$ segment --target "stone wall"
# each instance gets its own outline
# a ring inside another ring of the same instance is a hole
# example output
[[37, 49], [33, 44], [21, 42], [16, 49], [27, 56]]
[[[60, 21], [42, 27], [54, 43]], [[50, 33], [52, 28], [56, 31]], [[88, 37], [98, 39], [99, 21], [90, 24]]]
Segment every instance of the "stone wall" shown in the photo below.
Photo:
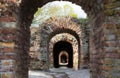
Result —
[[[36, 69], [43, 69], [42, 64], [38, 63], [38, 62], [42, 61], [46, 61], [46, 63], [48, 63], [48, 62], [50, 63], [45, 65], [49, 66], [49, 68], [53, 68], [54, 67], [53, 64], [54, 63], [53, 60], [54, 59], [53, 56], [53, 50], [54, 44], [58, 42], [59, 41], [66, 41], [71, 43], [72, 45], [74, 54], [77, 54], [72, 56], [74, 56], [73, 59], [73, 67], [74, 69], [83, 68], [87, 68], [89, 66], [88, 43], [88, 35], [85, 33], [88, 33], [85, 27], [87, 26], [81, 25], [83, 23], [79, 20], [71, 17], [52, 17], [46, 21], [41, 25], [35, 29], [35, 27], [33, 28], [32, 26], [31, 29], [34, 30], [30, 32], [34, 34], [31, 35], [32, 43], [31, 41], [32, 46], [29, 48], [34, 50], [34, 56], [37, 54], [38, 55], [37, 50], [40, 54], [41, 55], [37, 57], [39, 58], [39, 61], [33, 62], [31, 59], [31, 68]], [[46, 55], [44, 50], [48, 51], [47, 52]], [[43, 36], [48, 36], [47, 38], [44, 38], [45, 37]], [[76, 60], [79, 60], [77, 61], [76, 62], [75, 64], [75, 59]], [[43, 38], [45, 39], [43, 41]], [[36, 48], [37, 51], [35, 51]], [[76, 31], [76, 35], [75, 33]], [[37, 32], [34, 32], [35, 31]], [[57, 36], [58, 35], [60, 36]], [[79, 37], [76, 37], [77, 36]], [[36, 38], [33, 38], [34, 37]]]
[[15, 13], [13, 12], [12, 12], [14, 7], [15, 7], [14, 3], [15, 4], [13, 1], [3, 0], [5, 1], [0, 1], [0, 78], [15, 78], [15, 74], [16, 58], [16, 54], [15, 49], [16, 45], [15, 40], [16, 42], [16, 26], [15, 15], [14, 17]]
[[49, 47], [49, 43], [52, 38], [53, 37], [58, 34], [67, 33], [71, 34], [72, 35], [77, 39], [78, 47], [78, 56], [80, 56], [79, 59], [81, 62], [78, 63], [82, 64], [84, 50], [80, 47], [83, 46], [81, 42], [82, 42], [82, 30], [79, 23], [78, 25], [75, 21], [76, 20], [70, 17], [52, 17], [49, 19], [44, 23], [40, 26], [40, 38], [41, 36], [40, 41], [40, 49], [41, 55], [40, 59], [45, 61], [48, 66], [49, 64], [48, 65], [49, 60], [48, 54], [50, 54], [48, 53], [52, 54], [50, 50], [50, 53], [48, 49]]
[[[68, 33], [61, 33], [59, 34], [58, 34], [52, 37], [50, 41], [48, 47], [49, 45], [49, 51], [48, 49], [49, 53], [48, 52], [49, 56], [49, 59], [51, 60], [48, 60], [50, 64], [49, 68], [50, 66], [50, 68], [54, 68], [54, 61], [55, 57], [54, 59], [53, 54], [54, 51], [53, 50], [55, 46], [56, 43], [60, 41], [65, 41], [70, 43], [71, 45], [72, 43], [73, 55], [73, 61], [72, 59], [73, 63], [73, 69], [78, 70], [78, 68], [80, 64], [79, 60], [80, 62], [81, 59], [79, 58], [83, 55], [79, 55], [80, 51], [77, 49], [81, 47], [79, 45], [78, 47], [78, 42], [76, 38], [72, 35]], [[59, 58], [59, 57], [58, 56], [58, 58]], [[68, 58], [68, 60], [69, 60], [69, 59]], [[82, 67], [82, 66], [81, 65], [81, 67]]]
[[119, 67], [120, 69], [120, 63], [119, 65], [120, 59], [120, 50], [119, 52], [120, 46], [119, 47], [120, 43], [120, 41], [119, 43], [120, 39], [119, 40], [120, 32], [119, 34], [120, 21], [119, 23], [120, 19], [119, 17], [120, 15], [120, 9], [119, 5], [120, 7], [119, 1], [115, 0], [104, 0], [104, 9], [103, 9], [104, 11], [100, 14], [98, 14], [98, 18], [97, 16], [91, 25], [90, 23], [91, 28], [90, 41], [90, 54], [91, 66], [91, 70], [92, 74], [91, 72], [93, 78], [119, 78], [120, 76], [120, 71]]
[[[15, 22], [10, 22], [8, 23], [4, 22], [4, 24], [0, 24], [5, 27], [1, 27], [0, 30], [0, 72], [3, 72], [0, 74], [2, 78], [8, 78], [6, 77], [14, 78], [15, 71], [16, 53], [14, 49], [15, 49], [15, 42], [16, 34], [15, 36], [16, 29], [11, 26], [16, 26]], [[1, 23], [3, 23], [2, 21]], [[9, 28], [10, 27], [12, 28]]]
[[103, 49], [105, 53], [104, 58], [103, 64], [104, 63], [102, 70], [103, 70], [104, 77], [109, 78], [119, 78], [120, 76], [120, 1], [118, 0], [111, 0], [107, 1], [108, 0], [104, 1], [104, 13], [106, 16], [106, 17], [103, 24], [104, 38], [104, 47]]
[[103, 42], [104, 44], [104, 37], [103, 39], [104, 36], [102, 24], [103, 20], [103, 16], [100, 16], [103, 14], [99, 14], [96, 18], [94, 18], [93, 22], [90, 22], [89, 26], [90, 24], [90, 33], [89, 40], [90, 46], [89, 44], [90, 48], [89, 47], [90, 51], [89, 49], [90, 53], [90, 64], [91, 74], [93, 78], [103, 78], [101, 75], [102, 69], [101, 71], [102, 66], [104, 63], [103, 64], [104, 57], [104, 53], [103, 49], [104, 45]]
[[[120, 31], [120, 5], [120, 1], [118, 0], [91, 0], [87, 1], [83, 0], [69, 0], [74, 2], [77, 4], [81, 4], [82, 7], [89, 16], [91, 21], [90, 22], [89, 26], [91, 27], [90, 32], [91, 30], [90, 39], [90, 58], [91, 62], [90, 64], [91, 68], [91, 72], [92, 78], [119, 78], [120, 76]], [[46, 3], [50, 1], [46, 0], [22, 0], [22, 1], [19, 7], [19, 14], [16, 10], [17, 6], [15, 3], [15, 0], [1, 0], [0, 3], [0, 61], [0, 77], [3, 78], [28, 78], [28, 70], [29, 56], [28, 51], [29, 53], [30, 40], [29, 42], [30, 35], [30, 31], [29, 27], [33, 18], [33, 14], [36, 12], [37, 8], [42, 6]], [[17, 23], [17, 27], [16, 29], [16, 24], [15, 13], [17, 13], [18, 14]], [[3, 9], [6, 8], [8, 9]], [[17, 33], [16, 31], [17, 28]], [[18, 40], [13, 40], [16, 39]]]

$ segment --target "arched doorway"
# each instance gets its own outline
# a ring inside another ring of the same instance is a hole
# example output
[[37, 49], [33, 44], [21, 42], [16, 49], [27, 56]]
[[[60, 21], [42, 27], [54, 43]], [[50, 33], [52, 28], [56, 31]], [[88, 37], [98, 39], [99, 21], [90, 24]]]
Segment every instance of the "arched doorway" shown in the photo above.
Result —
[[68, 65], [69, 61], [68, 63], [69, 59], [69, 56], [67, 52], [65, 51], [61, 51], [59, 54], [59, 65], [63, 65], [64, 66]]
[[[57, 35], [53, 36], [49, 42], [49, 56], [48, 54], [49, 58], [49, 63], [50, 67], [48, 68], [54, 68], [54, 55], [53, 54], [55, 45], [59, 42], [62, 41], [64, 41], [72, 45], [72, 46], [73, 54], [72, 52], [73, 56], [73, 67], [70, 67], [76, 70], [80, 69], [79, 68], [80, 61], [79, 63], [80, 59], [79, 60], [80, 56], [80, 49], [79, 51], [80, 46], [78, 40], [76, 39], [77, 38], [72, 35], [68, 33], [61, 33], [59, 34], [55, 34]], [[62, 56], [66, 56], [64, 57], [69, 59], [68, 60], [70, 59], [67, 57], [70, 57], [69, 53], [65, 50], [64, 49], [59, 51], [59, 57], [58, 55], [59, 59], [59, 64], [61, 64], [60, 61], [61, 63], [61, 59], [59, 58], [63, 58], [60, 56], [64, 55]], [[64, 63], [62, 63], [63, 66], [63, 64], [67, 66], [68, 65], [66, 65], [69, 61], [68, 62]], [[66, 48], [65, 46], [64, 48]]]
[[[28, 64], [27, 60], [28, 62], [27, 56], [28, 58], [28, 53], [27, 53], [29, 49], [27, 48], [29, 45], [29, 28], [31, 21], [33, 17], [33, 15], [37, 9], [37, 8], [42, 6], [43, 5], [49, 1], [47, 0], [43, 1], [39, 0], [41, 1], [37, 0], [39, 1], [32, 0], [34, 1], [30, 0], [32, 1], [26, 0], [20, 0], [22, 1], [20, 6], [20, 10], [18, 14], [20, 15], [20, 16], [18, 20], [19, 21], [18, 26], [19, 27], [18, 30], [18, 43], [17, 41], [18, 48], [16, 49], [19, 49], [15, 52], [17, 52], [17, 57], [18, 55], [17, 61], [26, 60], [26, 61], [23, 61], [27, 64], [26, 65]], [[90, 19], [93, 20], [93, 21], [92, 25], [89, 26], [92, 26], [93, 24], [93, 27], [91, 27], [91, 32], [93, 33], [92, 36], [93, 34], [92, 38], [93, 37], [95, 36], [95, 41], [97, 41], [95, 45], [95, 46], [98, 45], [99, 42], [102, 46], [102, 44], [100, 43], [104, 42], [102, 41], [97, 40], [101, 38], [103, 39], [100, 35], [100, 38], [96, 37], [98, 38], [96, 38], [95, 34], [96, 35], [98, 36], [99, 31], [98, 33], [97, 29], [98, 30], [102, 32], [104, 31], [101, 31], [103, 29], [99, 26], [103, 26], [102, 22], [99, 21], [101, 21], [102, 19], [99, 19], [100, 17], [96, 17], [101, 13], [104, 14], [104, 12], [105, 14], [106, 12], [106, 16], [101, 16], [102, 17], [103, 17], [103, 19], [104, 20], [104, 18], [105, 17], [108, 15], [107, 14], [109, 15], [109, 13], [109, 12], [108, 13], [106, 11], [108, 11], [107, 9], [110, 9], [108, 8], [106, 9], [104, 6], [105, 5], [108, 3], [112, 3], [112, 0], [111, 2], [107, 1], [108, 2], [99, 0], [98, 1], [90, 0], [92, 1], [87, 1], [87, 4], [85, 0], [79, 0], [81, 1], [75, 0], [70, 0], [70, 1], [78, 3], [82, 5], [85, 10], [91, 17], [94, 16], [94, 17]], [[19, 71], [23, 69], [24, 67], [27, 71], [27, 67], [25, 67], [21, 64], [23, 64], [23, 62], [19, 62], [21, 63], [16, 63], [19, 68], [15, 69]], [[104, 53], [103, 52], [102, 50], [101, 52], [101, 47], [100, 50], [99, 52], [97, 51], [98, 53], [98, 55], [100, 55], [99, 53], [102, 53], [100, 52]], [[25, 74], [28, 72], [24, 71], [23, 76], [24, 78], [24, 72]], [[107, 19], [106, 18], [103, 22], [106, 22], [106, 20], [109, 20]], [[98, 18], [98, 19], [96, 22], [96, 19], [94, 18]], [[93, 45], [93, 41], [91, 39], [91, 41]], [[94, 24], [94, 19], [95, 19], [95, 23]], [[110, 13], [110, 14], [114, 14], [112, 13]], [[93, 47], [92, 50], [94, 50]], [[101, 28], [100, 30], [98, 29]], [[98, 48], [96, 49], [99, 50]], [[94, 51], [91, 52], [96, 52]], [[93, 55], [94, 58], [93, 59], [95, 58], [96, 59]], [[95, 68], [98, 69], [100, 68]], [[116, 13], [118, 13], [117, 11]], [[95, 27], [96, 25], [96, 29]], [[105, 49], [104, 51], [106, 51]], [[96, 54], [95, 56], [97, 56]], [[103, 4], [104, 2], [104, 5]], [[97, 22], [98, 21], [98, 24]], [[95, 31], [92, 31], [93, 30]], [[25, 34], [26, 33], [28, 34]], [[23, 57], [20, 57], [21, 56]], [[96, 66], [96, 63], [95, 64]]]
[[[64, 41], [61, 41], [57, 42], [54, 46], [53, 51], [54, 63], [54, 67], [57, 68], [64, 65], [65, 66], [71, 68], [73, 67], [73, 51], [72, 44], [68, 43], [70, 42]], [[67, 62], [67, 56], [65, 54], [61, 55], [60, 59], [59, 60], [59, 56], [63, 51], [67, 53], [69, 55], [68, 60], [68, 65]], [[61, 63], [59, 63], [59, 62], [61, 58]], [[66, 61], [66, 62], [65, 63], [65, 61]]]

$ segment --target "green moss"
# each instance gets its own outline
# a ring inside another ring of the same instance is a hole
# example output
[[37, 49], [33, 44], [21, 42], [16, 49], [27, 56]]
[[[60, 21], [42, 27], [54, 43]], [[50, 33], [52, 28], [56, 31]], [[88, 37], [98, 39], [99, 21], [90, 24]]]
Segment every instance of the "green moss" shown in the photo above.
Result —
[[113, 15], [114, 14], [114, 10], [112, 9], [108, 9], [103, 12], [107, 15]]
[[117, 0], [109, 0], [109, 2], [113, 3], [114, 2]]
[[73, 8], [69, 5], [65, 4], [64, 7], [64, 9], [68, 9], [72, 10]]
[[67, 5], [64, 5], [64, 10], [66, 14], [68, 10], [69, 14], [69, 15], [75, 18], [77, 18], [77, 14], [75, 13], [74, 12], [73, 8], [69, 5], [65, 4]]
[[71, 14], [72, 17], [77, 18], [77, 14]]
[[51, 7], [48, 12], [51, 16], [52, 15], [56, 14], [56, 12], [57, 12], [62, 8], [59, 6], [54, 6], [56, 7]]
[[40, 9], [39, 7], [38, 9], [34, 16], [36, 17], [40, 15], [42, 11], [41, 7]]
[[120, 2], [116, 2], [114, 3], [110, 3], [105, 5], [105, 8], [108, 9], [112, 9], [120, 6]]

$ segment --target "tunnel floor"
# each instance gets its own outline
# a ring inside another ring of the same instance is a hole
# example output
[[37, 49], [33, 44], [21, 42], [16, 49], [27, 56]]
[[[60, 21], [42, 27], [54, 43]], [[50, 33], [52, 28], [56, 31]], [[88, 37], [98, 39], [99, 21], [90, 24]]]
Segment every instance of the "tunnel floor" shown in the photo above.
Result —
[[29, 71], [29, 78], [90, 78], [90, 73], [89, 69], [78, 70], [76, 71], [70, 68], [65, 69], [67, 68], [62, 69], [64, 68], [60, 69], [62, 68], [53, 68], [52, 70], [51, 68], [49, 72], [37, 71]]

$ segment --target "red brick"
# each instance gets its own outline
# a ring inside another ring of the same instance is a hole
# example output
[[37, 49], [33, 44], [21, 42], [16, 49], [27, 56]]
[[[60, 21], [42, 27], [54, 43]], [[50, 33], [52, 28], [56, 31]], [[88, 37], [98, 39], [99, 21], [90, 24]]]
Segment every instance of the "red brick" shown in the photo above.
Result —
[[16, 59], [16, 55], [14, 54], [5, 54], [5, 59]]
[[7, 34], [9, 35], [4, 36], [4, 40], [9, 41], [14, 41], [15, 40], [15, 36], [11, 34]]
[[4, 47], [3, 50], [3, 52], [14, 52], [14, 48]]
[[15, 34], [16, 32], [17, 31], [13, 28], [2, 28], [4, 29], [0, 29], [2, 30], [1, 33], [4, 34]]
[[16, 21], [15, 18], [11, 17], [3, 17], [5, 18], [0, 18], [0, 21], [3, 22], [15, 22]]
[[107, 58], [120, 58], [120, 55], [117, 53], [106, 53], [105, 56]]
[[2, 54], [4, 55], [0, 55], [0, 59], [16, 59], [16, 55], [14, 54]]
[[103, 44], [108, 47], [110, 46], [112, 47], [116, 46], [116, 41], [107, 41]]
[[4, 59], [4, 55], [2, 54], [0, 54], [0, 60], [3, 59]]

